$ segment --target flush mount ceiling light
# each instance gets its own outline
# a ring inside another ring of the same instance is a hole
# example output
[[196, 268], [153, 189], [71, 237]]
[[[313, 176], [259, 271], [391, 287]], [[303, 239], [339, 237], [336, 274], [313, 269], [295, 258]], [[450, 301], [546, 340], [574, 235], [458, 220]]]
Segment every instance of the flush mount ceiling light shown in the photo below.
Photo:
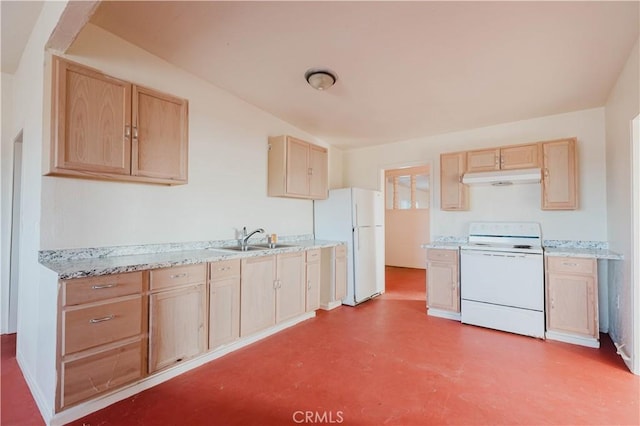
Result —
[[305, 74], [305, 78], [310, 86], [317, 90], [324, 90], [329, 88], [334, 85], [337, 80], [337, 77], [335, 73], [329, 70], [325, 69], [314, 69], [316, 68], [307, 70]]

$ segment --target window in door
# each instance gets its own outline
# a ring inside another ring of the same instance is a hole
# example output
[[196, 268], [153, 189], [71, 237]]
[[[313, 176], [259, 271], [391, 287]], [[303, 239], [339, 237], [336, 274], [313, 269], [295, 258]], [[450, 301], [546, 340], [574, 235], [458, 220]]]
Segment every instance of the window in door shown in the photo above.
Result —
[[429, 166], [420, 166], [385, 171], [385, 203], [386, 207], [385, 218], [385, 264], [391, 266], [421, 268], [425, 268], [424, 255], [424, 250], [419, 246], [430, 241], [429, 230], [430, 180]]
[[385, 173], [386, 179], [386, 206], [387, 210], [396, 209], [404, 210], [409, 209], [428, 209], [430, 196], [430, 181], [427, 165], [413, 168], [387, 170]]

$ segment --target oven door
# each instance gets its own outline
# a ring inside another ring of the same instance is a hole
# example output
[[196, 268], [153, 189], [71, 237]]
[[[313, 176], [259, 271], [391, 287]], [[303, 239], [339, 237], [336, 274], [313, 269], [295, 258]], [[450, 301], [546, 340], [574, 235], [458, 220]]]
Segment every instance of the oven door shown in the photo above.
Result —
[[538, 254], [495, 252], [482, 250], [461, 250], [461, 299], [466, 300], [539, 311], [544, 311], [544, 279], [543, 256]]

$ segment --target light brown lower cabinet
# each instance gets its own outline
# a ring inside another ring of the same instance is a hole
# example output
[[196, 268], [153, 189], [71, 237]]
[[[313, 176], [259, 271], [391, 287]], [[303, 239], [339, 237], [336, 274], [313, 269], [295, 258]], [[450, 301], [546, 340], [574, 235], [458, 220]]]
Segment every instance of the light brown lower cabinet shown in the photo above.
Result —
[[247, 336], [272, 326], [279, 322], [292, 318], [305, 312], [306, 287], [304, 283], [305, 269], [304, 252], [282, 254], [242, 259], [241, 268], [241, 314], [240, 333], [241, 337]]
[[[322, 250], [298, 252], [167, 268], [145, 271], [60, 281], [57, 347], [58, 388], [56, 394], [56, 412], [142, 379], [147, 376], [249, 335], [317, 309], [319, 304]], [[335, 265], [336, 291], [346, 291], [346, 253], [342, 245], [336, 250]]]
[[547, 338], [592, 346], [595, 346], [599, 338], [598, 313], [597, 264], [597, 260], [590, 258], [546, 257], [546, 286]]
[[141, 378], [145, 375], [146, 334], [146, 305], [144, 301], [145, 275], [141, 272], [105, 276], [62, 280], [60, 296], [58, 345], [58, 385], [56, 411], [60, 410]]
[[237, 340], [240, 336], [240, 260], [237, 259], [214, 262], [210, 264], [209, 321], [209, 349], [214, 349], [220, 346]]
[[342, 245], [335, 248], [335, 258], [334, 262], [335, 276], [335, 299], [341, 301], [346, 297], [347, 291], [347, 253], [346, 246]]
[[276, 255], [277, 265], [276, 273], [277, 277], [276, 298], [276, 322], [278, 323], [292, 318], [305, 313], [306, 299], [305, 270], [305, 259], [303, 251], [293, 253], [280, 254]]
[[340, 245], [335, 247], [321, 249], [320, 262], [320, 308], [324, 310], [330, 310], [338, 307], [342, 305], [342, 300], [346, 297], [347, 289], [347, 254], [346, 245]]
[[320, 248], [315, 250], [306, 251], [306, 283], [307, 287], [306, 294], [306, 311], [308, 312], [317, 310], [320, 306], [320, 294], [321, 272], [321, 252]]
[[264, 256], [260, 257], [241, 259], [241, 313], [240, 336], [244, 337], [253, 333], [264, 329], [275, 324], [275, 295], [276, 265], [275, 256]]
[[429, 314], [433, 315], [432, 310], [446, 311], [453, 313], [460, 313], [460, 287], [458, 269], [458, 251], [447, 249], [427, 249], [427, 308], [429, 308]]
[[194, 357], [204, 352], [207, 346], [206, 295], [206, 264], [194, 265], [156, 270], [150, 271], [150, 283], [151, 293], [149, 297], [149, 374]]

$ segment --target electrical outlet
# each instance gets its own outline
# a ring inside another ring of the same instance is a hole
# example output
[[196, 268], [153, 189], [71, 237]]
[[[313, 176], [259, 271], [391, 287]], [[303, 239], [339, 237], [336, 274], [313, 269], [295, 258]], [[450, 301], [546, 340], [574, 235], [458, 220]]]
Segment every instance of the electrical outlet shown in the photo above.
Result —
[[616, 309], [618, 309], [619, 311], [620, 303], [620, 298], [619, 294], [617, 295], [616, 296]]

